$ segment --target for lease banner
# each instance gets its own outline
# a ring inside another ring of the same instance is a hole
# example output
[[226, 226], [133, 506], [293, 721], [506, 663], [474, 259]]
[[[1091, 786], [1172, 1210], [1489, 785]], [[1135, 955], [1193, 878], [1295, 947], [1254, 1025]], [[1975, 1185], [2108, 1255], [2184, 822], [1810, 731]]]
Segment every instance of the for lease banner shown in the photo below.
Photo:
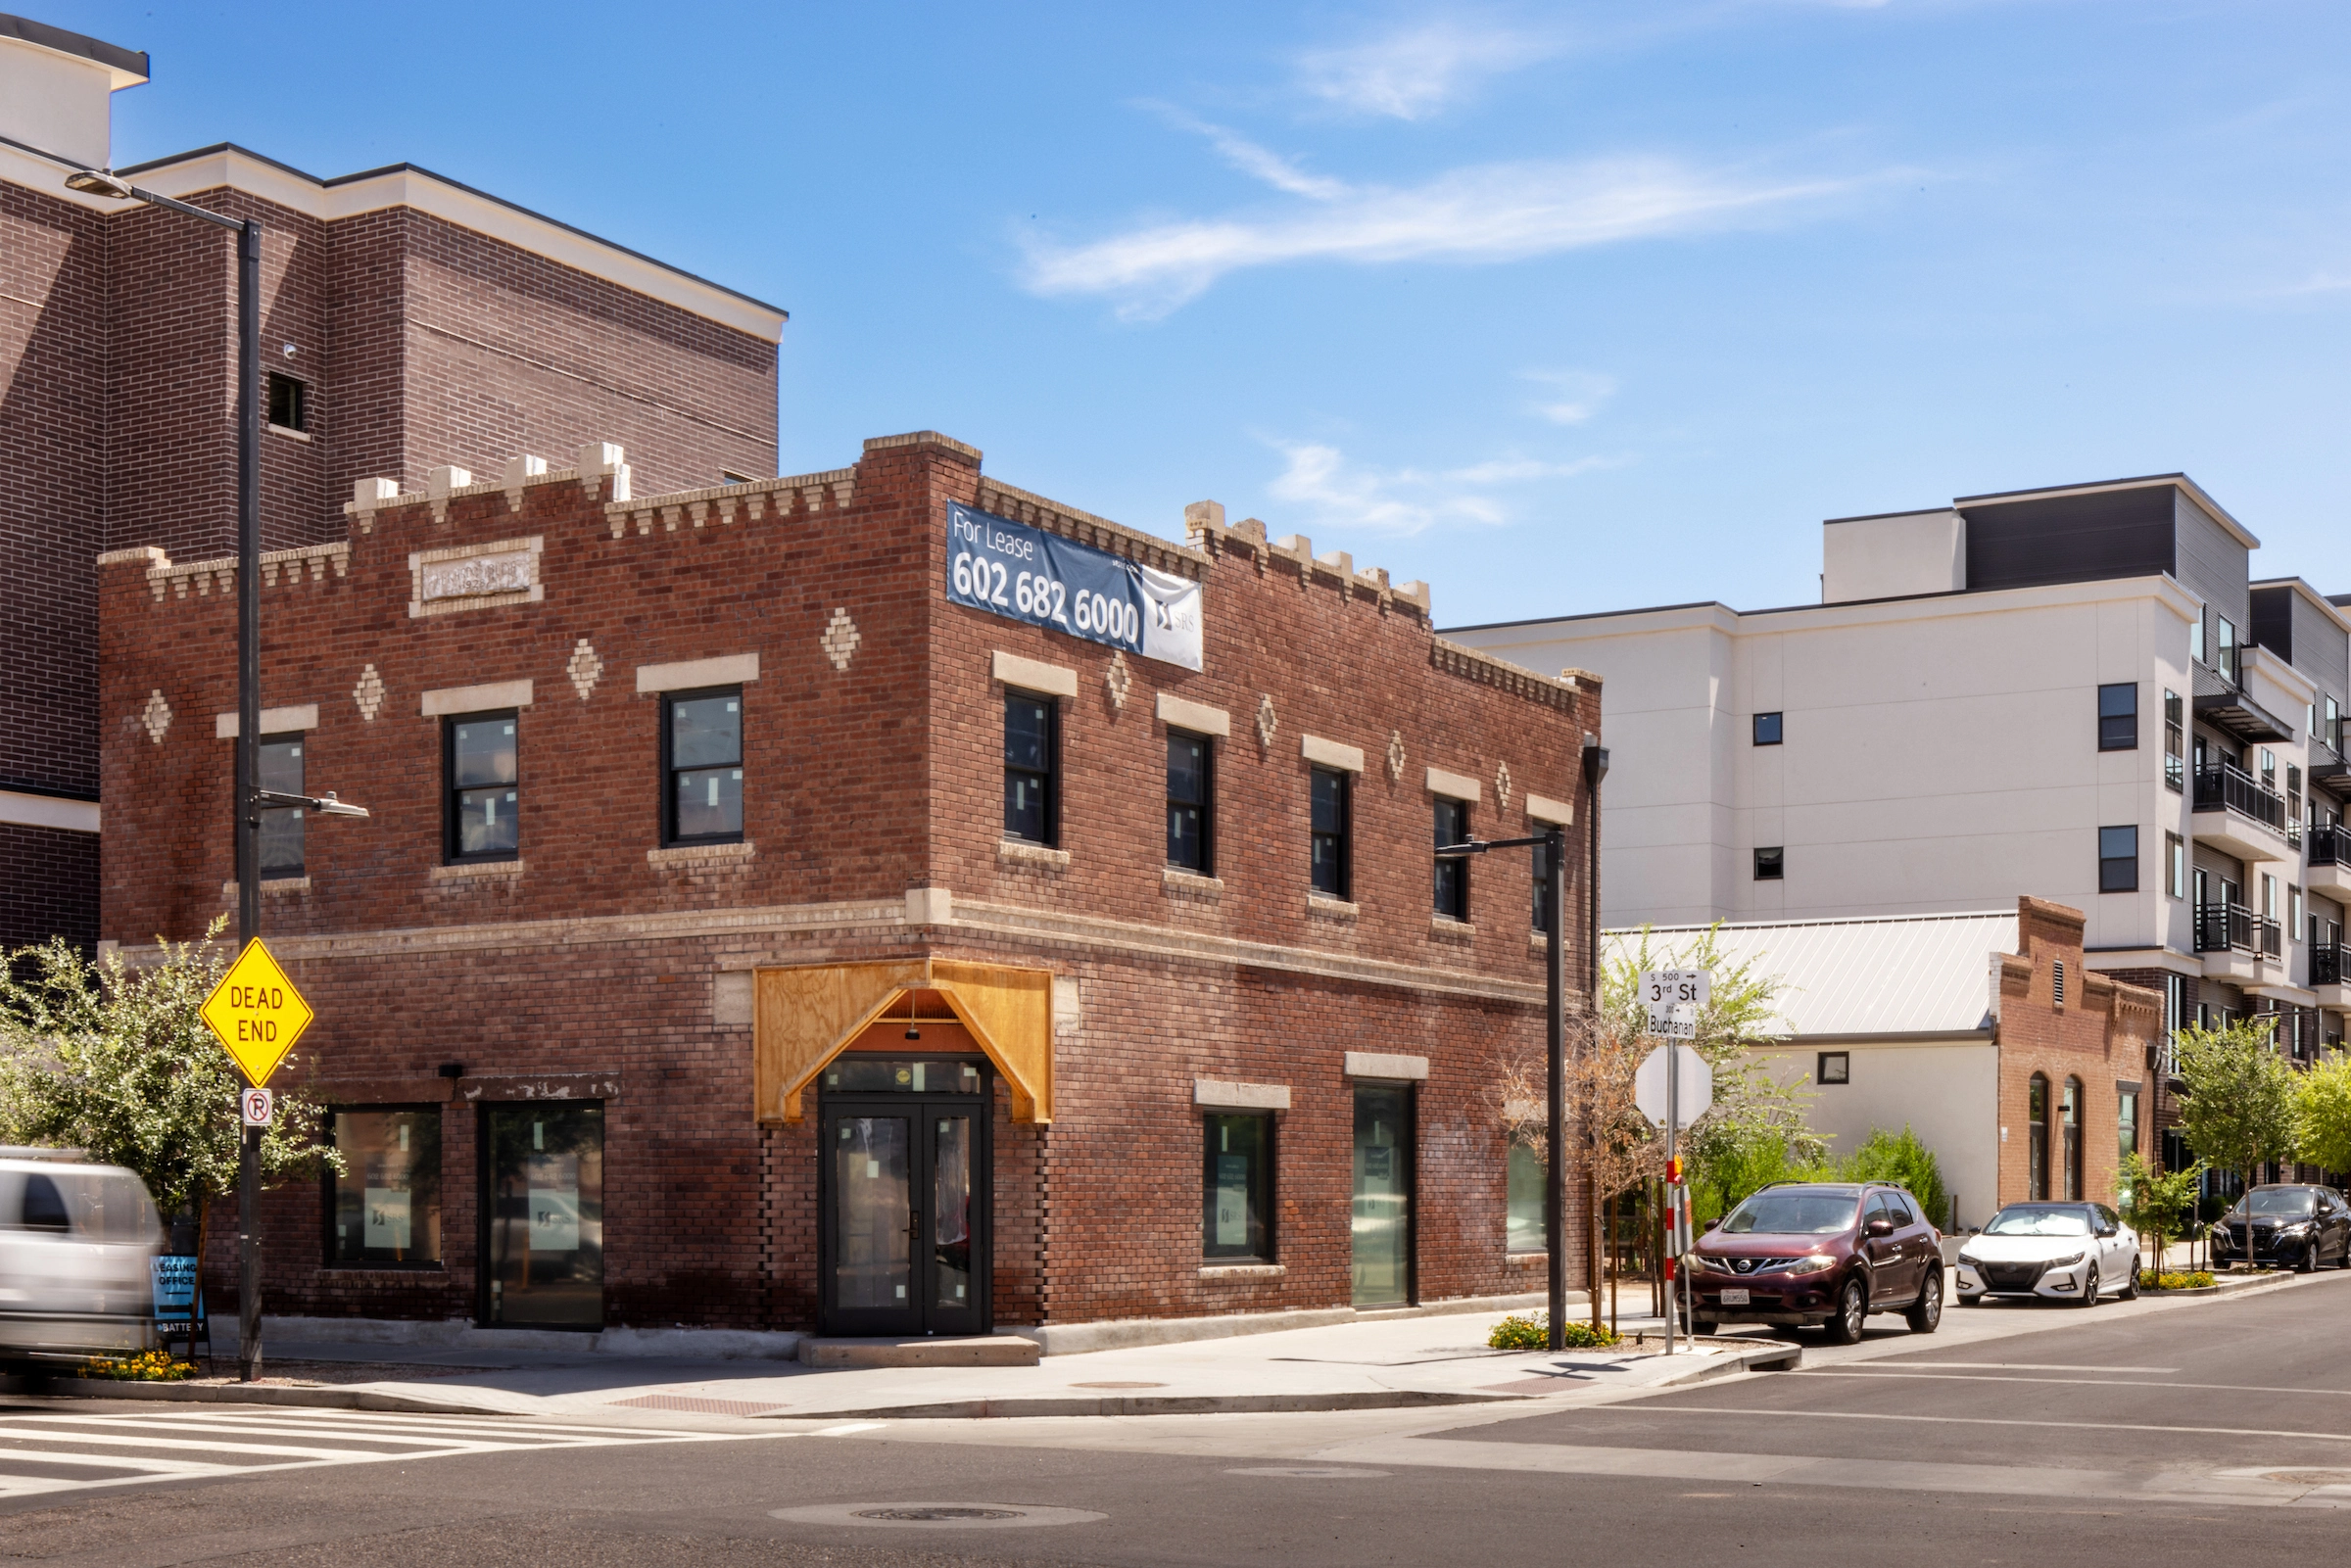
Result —
[[1202, 599], [1200, 584], [975, 508], [949, 503], [947, 594], [952, 601], [1194, 670], [1202, 668]]

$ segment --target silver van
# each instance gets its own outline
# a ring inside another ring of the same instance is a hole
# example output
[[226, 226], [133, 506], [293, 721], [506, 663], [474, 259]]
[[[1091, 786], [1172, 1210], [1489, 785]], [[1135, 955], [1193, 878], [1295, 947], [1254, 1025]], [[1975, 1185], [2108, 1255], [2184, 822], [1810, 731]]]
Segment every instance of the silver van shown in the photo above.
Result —
[[0, 1147], [0, 1362], [72, 1363], [97, 1354], [123, 1355], [154, 1348], [152, 1259], [165, 1245], [157, 1210], [140, 1177], [125, 1168], [87, 1163], [79, 1152]]

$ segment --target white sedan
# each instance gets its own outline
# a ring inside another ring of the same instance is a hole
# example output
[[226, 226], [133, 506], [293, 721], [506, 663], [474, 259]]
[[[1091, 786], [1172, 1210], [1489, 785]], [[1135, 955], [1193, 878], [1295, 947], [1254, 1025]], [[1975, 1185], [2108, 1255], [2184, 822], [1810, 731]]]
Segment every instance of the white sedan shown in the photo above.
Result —
[[2105, 1294], [2132, 1301], [2137, 1294], [2139, 1263], [2138, 1236], [2114, 1211], [2101, 1204], [2038, 1202], [2008, 1205], [1963, 1246], [1958, 1256], [1957, 1292], [1962, 1305], [1978, 1305], [1989, 1296], [2034, 1297], [2089, 1307]]

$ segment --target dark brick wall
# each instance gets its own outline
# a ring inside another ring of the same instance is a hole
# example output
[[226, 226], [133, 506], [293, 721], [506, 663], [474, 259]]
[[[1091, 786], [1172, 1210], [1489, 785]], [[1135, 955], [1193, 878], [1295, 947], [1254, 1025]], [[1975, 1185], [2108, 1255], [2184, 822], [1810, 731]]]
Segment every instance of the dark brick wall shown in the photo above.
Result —
[[[614, 1321], [805, 1327], [816, 1300], [814, 1122], [757, 1123], [748, 1026], [717, 1022], [721, 972], [928, 953], [1046, 969], [1075, 983], [1080, 1019], [1056, 1039], [1056, 1118], [1048, 1128], [996, 1118], [994, 1311], [1007, 1324], [1344, 1305], [1350, 1298], [1351, 1050], [1426, 1056], [1431, 1075], [1417, 1092], [1417, 1293], [1427, 1299], [1523, 1289], [1529, 1270], [1505, 1259], [1505, 1158], [1494, 1060], [1539, 1046], [1542, 1029], [1526, 859], [1498, 855], [1477, 866], [1468, 930], [1431, 930], [1429, 764], [1483, 780], [1476, 832], [1521, 833], [1526, 791], [1575, 800], [1575, 749], [1598, 722], [1598, 688], [1544, 702], [1438, 668], [1431, 632], [1411, 605], [1241, 547], [1203, 563], [1211, 637], [1202, 673], [1131, 659], [1125, 704], [1111, 700], [1109, 650], [945, 601], [945, 503], [984, 499], [977, 459], [946, 444], [879, 445], [811, 512], [803, 485], [694, 520], [654, 499], [612, 516], [570, 482], [530, 486], [516, 514], [503, 493], [387, 510], [350, 543], [347, 574], [262, 588], [267, 703], [318, 703], [310, 780], [369, 805], [370, 822], [312, 824], [306, 885], [268, 894], [264, 925], [320, 1013], [297, 1069], [323, 1098], [359, 1105], [425, 1098], [441, 1060], [468, 1064], [453, 1113], [552, 1080], [607, 1083], [606, 1298]], [[193, 934], [221, 907], [227, 847], [215, 832], [231, 759], [209, 720], [230, 702], [231, 593], [154, 594], [137, 562], [104, 569], [108, 935]], [[747, 858], [685, 868], [657, 864], [657, 700], [634, 689], [638, 665], [756, 651], [761, 668], [744, 691]], [[520, 875], [452, 879], [440, 871], [439, 723], [418, 715], [422, 690], [523, 678]], [[1201, 1275], [1199, 1076], [1289, 1085], [1291, 1109], [1277, 1114], [1277, 1278], [1237, 1281]], [[271, 1299], [283, 1310], [463, 1316], [474, 1303], [471, 1144], [453, 1118], [444, 1151], [450, 1266], [436, 1283], [321, 1268], [313, 1189], [272, 1198]], [[1001, 689], [989, 672], [998, 649], [1075, 670], [1079, 695], [1064, 704], [1064, 869], [1026, 869], [1001, 852]], [[1230, 712], [1218, 759], [1219, 889], [1171, 893], [1163, 878], [1161, 689]], [[1362, 747], [1352, 919], [1308, 914], [1304, 733]], [[409, 551], [527, 535], [543, 538], [543, 601], [409, 618]], [[905, 892], [950, 888], [959, 925], [907, 925]], [[845, 670], [825, 655], [822, 631], [844, 608], [862, 639]], [[161, 744], [128, 719], [160, 689], [177, 717]], [[603, 667], [585, 700], [565, 671], [584, 638]], [[352, 693], [369, 664], [387, 690], [371, 721]], [[1570, 835], [1571, 912], [1583, 910], [1581, 833]], [[1255, 724], [1268, 695], [1278, 719], [1270, 744]]]
[[99, 842], [95, 834], [12, 824], [0, 824], [0, 887], [10, 888], [10, 895], [0, 899], [0, 950], [30, 946], [60, 935], [86, 953], [92, 951], [98, 936], [99, 917], [98, 885]]

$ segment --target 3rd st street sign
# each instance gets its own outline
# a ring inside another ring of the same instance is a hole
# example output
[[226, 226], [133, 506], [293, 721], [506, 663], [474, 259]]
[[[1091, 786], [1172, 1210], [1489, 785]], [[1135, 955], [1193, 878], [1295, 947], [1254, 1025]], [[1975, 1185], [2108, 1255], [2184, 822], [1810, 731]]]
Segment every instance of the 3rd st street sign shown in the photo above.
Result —
[[222, 976], [201, 1009], [201, 1016], [254, 1086], [262, 1085], [292, 1048], [315, 1015], [261, 940], [254, 938]]

